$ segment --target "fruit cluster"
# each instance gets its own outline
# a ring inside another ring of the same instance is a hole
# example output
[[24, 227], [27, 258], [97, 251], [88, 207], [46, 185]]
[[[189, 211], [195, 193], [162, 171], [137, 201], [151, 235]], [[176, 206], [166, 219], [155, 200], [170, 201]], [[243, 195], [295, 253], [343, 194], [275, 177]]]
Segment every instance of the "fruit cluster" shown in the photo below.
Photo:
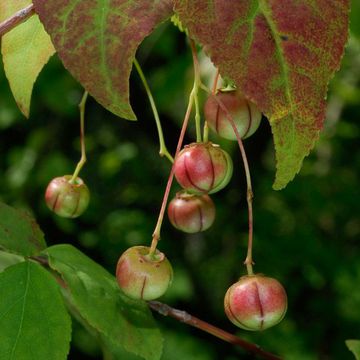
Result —
[[[216, 212], [214, 203], [209, 195], [217, 192], [224, 188], [230, 181], [233, 171], [233, 164], [230, 155], [218, 145], [208, 142], [197, 142], [184, 146], [175, 159], [173, 169], [176, 180], [182, 188], [169, 203], [167, 213], [171, 224], [177, 229], [187, 233], [195, 233], [204, 231], [210, 228], [214, 221]], [[229, 288], [225, 296], [224, 302], [225, 312], [231, 322], [243, 329], [250, 330], [264, 330], [280, 322], [286, 313], [287, 307], [287, 298], [285, 290], [277, 280], [261, 275], [251, 275], [244, 276]], [[172, 280], [173, 272], [170, 264], [165, 255], [157, 250], [153, 252], [149, 247], [135, 246], [123, 253], [118, 262], [116, 273], [119, 286], [125, 294], [134, 299], [151, 300], [158, 298], [166, 292]], [[220, 92], [214, 97], [209, 97], [205, 105], [204, 113], [210, 128], [220, 136], [230, 140], [237, 140], [237, 135], [243, 139], [253, 134], [259, 126], [262, 114], [255, 106], [236, 91], [227, 92]], [[229, 114], [233, 120], [233, 125], [228, 119]]]
[[[214, 203], [209, 195], [218, 192], [228, 184], [233, 172], [233, 165], [230, 155], [219, 146], [210, 142], [196, 142], [185, 146], [177, 155], [173, 167], [173, 173], [178, 183], [182, 188], [168, 204], [168, 217], [172, 225], [177, 229], [187, 233], [195, 233], [204, 231], [210, 228], [214, 221], [216, 212]], [[248, 330], [263, 330], [276, 324], [284, 317], [287, 307], [287, 299], [285, 290], [277, 280], [267, 277], [250, 273], [231, 286], [226, 293], [224, 301], [225, 312], [231, 322], [241, 328]], [[163, 253], [154, 247], [134, 246], [125, 251], [118, 260], [116, 274], [119, 287], [130, 298], [150, 301], [162, 296], [167, 290], [173, 278], [173, 271], [170, 263]], [[205, 118], [209, 126], [217, 135], [230, 140], [244, 139], [253, 134], [259, 126], [262, 114], [253, 104], [236, 91], [219, 91], [216, 96], [209, 96], [204, 109]], [[78, 176], [65, 175], [52, 180], [46, 190], [45, 198], [47, 206], [60, 217], [74, 218], [80, 216], [87, 208], [90, 196], [88, 188]]]

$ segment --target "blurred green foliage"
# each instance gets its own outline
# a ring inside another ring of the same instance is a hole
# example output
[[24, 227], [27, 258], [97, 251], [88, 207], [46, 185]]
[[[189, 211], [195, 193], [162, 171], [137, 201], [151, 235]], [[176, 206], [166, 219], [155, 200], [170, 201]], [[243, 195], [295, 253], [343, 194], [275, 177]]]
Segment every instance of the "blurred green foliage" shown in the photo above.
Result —
[[[345, 339], [360, 338], [360, 180], [359, 124], [360, 102], [360, 34], [359, 25], [360, 7], [353, 0], [352, 34], [341, 69], [330, 85], [327, 117], [321, 138], [312, 154], [307, 158], [299, 175], [282, 192], [275, 192], [271, 187], [274, 176], [274, 152], [270, 128], [265, 118], [258, 132], [245, 142], [253, 177], [255, 230], [254, 255], [256, 262], [255, 270], [279, 279], [287, 289], [289, 300], [289, 311], [283, 322], [272, 329], [259, 333], [249, 333], [235, 329], [226, 318], [223, 311], [223, 297], [227, 288], [246, 270], [242, 264], [246, 253], [247, 229], [247, 215], [244, 172], [236, 144], [211, 136], [232, 154], [235, 167], [234, 176], [228, 188], [213, 196], [217, 209], [217, 218], [214, 226], [205, 233], [194, 235], [179, 234], [165, 218], [159, 248], [167, 254], [174, 267], [175, 275], [173, 285], [162, 301], [186, 311], [290, 359], [352, 359], [345, 345]], [[158, 156], [157, 132], [148, 101], [136, 72], [131, 77], [131, 101], [139, 122], [128, 122], [115, 117], [90, 98], [86, 111], [86, 138], [88, 162], [81, 174], [91, 190], [91, 203], [86, 213], [77, 220], [60, 219], [48, 211], [43, 199], [45, 186], [55, 176], [72, 173], [80, 156], [78, 104], [82, 95], [82, 89], [62, 66], [55, 56], [39, 76], [33, 96], [30, 120], [25, 120], [17, 109], [2, 70], [0, 70], [0, 200], [32, 211], [46, 235], [48, 244], [71, 243], [113, 272], [119, 255], [129, 246], [150, 243], [171, 164]], [[174, 151], [192, 80], [191, 56], [184, 35], [169, 23], [162, 26], [144, 42], [137, 55], [150, 84], [159, 109], [169, 150]], [[252, 358], [241, 350], [171, 319], [156, 316], [165, 336], [164, 360], [199, 360]], [[74, 320], [71, 359], [101, 359], [100, 346]], [[194, 127], [192, 123], [185, 142], [195, 141]], [[172, 194], [180, 187], [174, 183]], [[133, 359], [127, 353], [123, 359]]]

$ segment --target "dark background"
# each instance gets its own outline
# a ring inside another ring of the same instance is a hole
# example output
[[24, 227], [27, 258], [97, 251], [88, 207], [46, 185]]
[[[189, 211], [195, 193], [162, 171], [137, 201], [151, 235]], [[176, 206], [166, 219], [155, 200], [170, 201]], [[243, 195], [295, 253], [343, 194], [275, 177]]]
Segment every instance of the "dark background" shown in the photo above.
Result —
[[[223, 311], [223, 297], [226, 290], [246, 270], [242, 264], [246, 254], [247, 226], [246, 188], [243, 167], [236, 143], [221, 140], [211, 134], [213, 142], [219, 142], [231, 155], [234, 162], [234, 175], [228, 187], [213, 196], [217, 210], [216, 222], [208, 232], [195, 235], [182, 234], [173, 228], [165, 218], [159, 248], [166, 253], [173, 265], [175, 273], [173, 285], [162, 300], [262, 346], [266, 349], [283, 355], [287, 359], [352, 359], [343, 341], [350, 338], [360, 338], [360, 250], [359, 188], [360, 158], [359, 147], [360, 79], [360, 26], [355, 21], [360, 12], [358, 8], [353, 12], [352, 34], [341, 69], [331, 83], [328, 99], [328, 114], [321, 137], [311, 155], [305, 159], [301, 172], [282, 192], [272, 190], [274, 175], [274, 153], [270, 127], [265, 118], [256, 134], [245, 142], [253, 179], [255, 230], [254, 248], [255, 270], [278, 279], [286, 288], [289, 299], [289, 309], [286, 317], [278, 326], [260, 333], [251, 333], [236, 329], [227, 319]], [[131, 102], [139, 122], [129, 122], [115, 117], [90, 98], [87, 105], [86, 125], [87, 163], [81, 174], [91, 190], [91, 203], [85, 214], [77, 220], [61, 219], [49, 212], [43, 200], [45, 187], [53, 177], [72, 173], [79, 158], [79, 119], [77, 105], [82, 95], [82, 89], [63, 67], [55, 55], [41, 73], [34, 89], [30, 120], [24, 119], [17, 109], [1, 67], [0, 78], [0, 200], [17, 207], [25, 207], [33, 213], [45, 233], [48, 244], [72, 243], [113, 273], [119, 256], [128, 247], [140, 244], [150, 244], [171, 163], [158, 156], [157, 132], [146, 94], [135, 71], [131, 78]], [[184, 36], [170, 24], [165, 24], [144, 42], [137, 55], [152, 89], [160, 114], [168, 147], [174, 152], [192, 81], [191, 55]], [[155, 314], [165, 337], [164, 360], [198, 360], [252, 358], [241, 350], [192, 328]], [[75, 321], [70, 359], [101, 359], [101, 353], [98, 344]], [[193, 121], [186, 136], [186, 144], [195, 140]], [[205, 82], [207, 65], [204, 60], [203, 65]], [[172, 194], [179, 188], [174, 183]]]

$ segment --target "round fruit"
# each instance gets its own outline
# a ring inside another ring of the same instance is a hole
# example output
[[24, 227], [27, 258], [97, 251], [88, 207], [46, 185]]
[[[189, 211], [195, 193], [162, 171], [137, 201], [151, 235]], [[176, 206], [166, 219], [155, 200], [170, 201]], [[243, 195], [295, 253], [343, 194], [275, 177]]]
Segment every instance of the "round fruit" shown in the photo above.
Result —
[[163, 295], [166, 291], [171, 283], [173, 275], [173, 271], [170, 263], [163, 253], [158, 250], [153, 255], [149, 255], [150, 248], [145, 246], [134, 246], [125, 251], [118, 260], [116, 271], [116, 275], [119, 286], [127, 296], [134, 299], [153, 300]]
[[[244, 139], [252, 135], [257, 129], [259, 127], [262, 115], [254, 103], [251, 102], [246, 99], [237, 91], [231, 91], [221, 92], [221, 91], [215, 95], [224, 105], [226, 107], [234, 122], [240, 137]], [[204, 109], [205, 119], [207, 120], [209, 127], [221, 137], [231, 140], [236, 140], [236, 136], [232, 126], [225, 112], [221, 108], [212, 95], [206, 101]]]
[[81, 178], [77, 177], [74, 182], [70, 182], [72, 175], [65, 175], [65, 176], [54, 178], [49, 184], [45, 193], [45, 200], [48, 207], [59, 216], [69, 218], [75, 218], [81, 215], [85, 211], [88, 206], [90, 198], [90, 193], [88, 188]]
[[230, 321], [237, 326], [243, 329], [254, 331], [259, 330], [263, 330], [275, 325], [281, 321], [285, 315], [287, 308], [287, 296], [285, 290], [281, 284], [275, 279], [259, 275], [250, 275], [241, 277], [239, 281], [232, 285], [228, 290], [225, 296], [224, 305], [226, 314]]
[[205, 194], [201, 195], [197, 195], [186, 193], [185, 190], [177, 193], [175, 198], [170, 201], [168, 208], [168, 216], [170, 221], [175, 228], [187, 233], [194, 233], [207, 230], [213, 223], [215, 219], [215, 205], [209, 196]]
[[228, 153], [223, 150], [217, 145], [207, 142], [209, 143], [193, 143], [184, 147], [184, 148], [179, 154], [175, 161], [175, 176], [178, 182], [183, 188], [189, 192], [198, 194], [205, 193], [214, 193], [222, 189], [227, 185], [231, 178], [233, 170], [233, 166], [232, 161]]

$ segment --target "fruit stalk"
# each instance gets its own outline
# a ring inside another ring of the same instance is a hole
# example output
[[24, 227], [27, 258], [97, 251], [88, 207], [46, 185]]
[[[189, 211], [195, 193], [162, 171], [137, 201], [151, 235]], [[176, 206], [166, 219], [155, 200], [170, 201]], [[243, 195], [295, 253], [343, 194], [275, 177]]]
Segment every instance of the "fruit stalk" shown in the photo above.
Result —
[[[194, 41], [190, 40], [190, 42], [193, 54], [194, 70], [194, 85], [189, 97], [188, 105], [184, 119], [176, 150], [174, 158], [176, 160], [182, 146], [183, 141], [184, 137], [188, 124], [193, 106], [197, 95], [198, 89], [201, 84], [199, 63], [198, 63]], [[160, 233], [163, 220], [170, 191], [172, 183], [174, 176], [175, 166], [175, 162], [174, 162], [171, 169], [167, 183], [158, 219], [155, 229], [152, 236], [152, 241], [150, 251], [150, 255], [155, 253], [158, 242], [160, 239]]]
[[244, 262], [247, 268], [248, 275], [253, 275], [253, 269], [252, 265], [254, 264], [252, 256], [253, 238], [253, 209], [252, 205], [253, 195], [251, 179], [250, 171], [248, 162], [245, 150], [240, 136], [236, 127], [233, 119], [231, 115], [221, 100], [218, 99], [205, 85], [201, 84], [201, 88], [205, 91], [217, 102], [219, 106], [224, 112], [233, 129], [236, 136], [242, 158], [243, 163], [246, 177], [247, 189], [248, 218], [249, 229], [248, 236], [248, 245], [247, 254], [246, 258]]
[[85, 91], [81, 100], [79, 104], [80, 116], [80, 135], [81, 153], [81, 157], [72, 176], [72, 177], [69, 182], [73, 184], [77, 178], [82, 168], [86, 162], [87, 160], [86, 156], [85, 139], [85, 108], [88, 95], [88, 91]]
[[163, 134], [163, 132], [159, 115], [157, 110], [156, 105], [149, 86], [144, 74], [137, 60], [135, 58], [134, 60], [134, 64], [137, 71], [142, 82], [148, 97], [153, 113], [155, 120], [158, 133], [159, 140], [160, 146], [159, 154], [161, 157], [166, 156], [170, 162], [174, 163], [174, 160], [168, 150], [166, 146]]

